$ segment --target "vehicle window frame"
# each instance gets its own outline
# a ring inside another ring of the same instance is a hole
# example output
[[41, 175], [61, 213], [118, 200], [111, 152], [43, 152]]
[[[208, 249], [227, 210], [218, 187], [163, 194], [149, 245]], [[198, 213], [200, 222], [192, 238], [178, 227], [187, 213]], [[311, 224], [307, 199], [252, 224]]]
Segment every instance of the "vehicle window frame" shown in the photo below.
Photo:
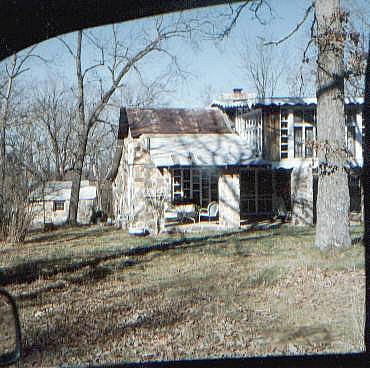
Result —
[[[205, 0], [183, 1], [176, 0], [162, 1], [138, 0], [134, 1], [110, 0], [76, 0], [68, 2], [61, 0], [6, 0], [1, 2], [0, 9], [2, 14], [0, 45], [0, 60], [25, 47], [29, 46], [33, 43], [42, 41], [69, 31], [95, 26], [118, 22], [121, 14], [121, 20], [125, 21], [187, 9], [228, 3], [235, 1], [217, 0]], [[332, 354], [239, 358], [226, 358], [163, 362], [120, 363], [105, 365], [99, 365], [99, 367], [220, 367], [228, 366], [233, 367], [274, 367], [281, 366], [296, 367], [298, 362], [300, 367], [368, 367], [370, 360], [370, 339], [369, 335], [370, 313], [369, 309], [370, 291], [369, 279], [370, 273], [370, 159], [365, 160], [363, 177], [364, 193], [365, 227], [364, 244], [365, 248], [366, 286], [366, 308], [365, 351], [360, 353], [346, 354]], [[368, 120], [364, 119], [365, 123], [365, 139], [364, 158], [370, 154], [370, 96], [365, 97], [364, 112]], [[34, 14], [38, 17], [32, 21], [36, 28], [28, 33], [34, 35], [33, 39], [23, 39], [18, 42], [10, 42], [18, 37], [27, 37], [21, 28], [17, 29], [22, 23], [22, 19], [33, 18], [30, 14]], [[66, 22], [66, 14], [74, 14], [73, 22]], [[86, 16], [81, 17], [81, 5], [87, 8]], [[65, 6], [76, 6], [75, 14], [71, 9], [66, 10]], [[370, 85], [368, 73], [366, 83]], [[100, 10], [106, 5], [105, 12]]]

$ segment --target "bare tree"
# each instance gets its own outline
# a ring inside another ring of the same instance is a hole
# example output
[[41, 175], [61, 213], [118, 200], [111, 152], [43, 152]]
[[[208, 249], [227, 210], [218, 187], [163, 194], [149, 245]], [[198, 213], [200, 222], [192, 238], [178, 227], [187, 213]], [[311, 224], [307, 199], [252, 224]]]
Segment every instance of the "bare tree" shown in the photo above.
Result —
[[16, 79], [27, 70], [25, 65], [27, 61], [31, 56], [32, 48], [29, 52], [21, 56], [17, 54], [12, 55], [9, 62], [5, 62], [4, 66], [5, 72], [4, 78], [0, 87], [1, 97], [0, 124], [1, 131], [0, 134], [0, 161], [1, 165], [0, 182], [0, 192], [3, 193], [6, 172], [5, 168], [6, 156], [6, 132], [12, 118], [13, 109], [12, 102], [14, 98], [15, 82]]
[[[76, 113], [70, 97], [66, 91], [57, 88], [55, 82], [38, 92], [34, 97], [29, 116], [29, 125], [36, 129], [40, 137], [44, 138], [43, 144], [36, 147], [36, 150], [50, 148], [50, 154], [47, 161], [51, 161], [48, 176], [57, 180], [63, 180], [67, 171], [73, 169], [74, 165], [74, 159], [73, 150], [75, 142], [74, 140], [76, 128]], [[37, 141], [41, 138], [34, 137]], [[44, 172], [48, 171], [45, 167]]]
[[20, 110], [22, 99], [17, 91], [16, 84], [20, 76], [28, 70], [27, 63], [31, 58], [35, 57], [34, 47], [21, 54], [14, 54], [10, 59], [5, 61], [2, 65], [4, 68], [3, 76], [0, 87], [0, 162], [0, 235], [2, 239], [13, 241], [22, 241], [28, 229], [30, 217], [27, 215], [28, 211], [28, 197], [30, 186], [29, 177], [20, 162], [9, 141], [15, 137], [11, 132], [18, 120], [22, 119], [22, 113]]
[[279, 84], [283, 71], [285, 67], [283, 59], [273, 55], [273, 45], [265, 45], [265, 42], [262, 40], [256, 44], [255, 50], [248, 50], [242, 53], [241, 56], [242, 63], [241, 67], [245, 72], [249, 79], [254, 85], [256, 91], [259, 97], [263, 99], [274, 96], [275, 91], [278, 89]]
[[[75, 61], [75, 73], [77, 84], [76, 96], [78, 123], [78, 141], [76, 149], [76, 159], [73, 173], [72, 190], [69, 210], [68, 223], [72, 225], [76, 224], [79, 198], [80, 183], [86, 154], [86, 150], [91, 130], [100, 119], [114, 93], [123, 85], [123, 81], [131, 71], [139, 71], [139, 62], [150, 54], [159, 53], [170, 57], [171, 62], [176, 63], [176, 58], [164, 47], [167, 41], [176, 37], [186, 37], [189, 33], [189, 25], [181, 15], [168, 25], [161, 17], [155, 21], [153, 30], [147, 31], [143, 30], [144, 38], [141, 47], [132, 50], [119, 39], [116, 27], [112, 26], [113, 43], [110, 51], [91, 34], [78, 31], [75, 51], [63, 38], [61, 40]], [[90, 105], [86, 95], [88, 76], [93, 72], [97, 73], [104, 68], [106, 78], [100, 78], [100, 96]], [[82, 60], [83, 56], [83, 38], [99, 50], [100, 58], [96, 64], [85, 67]]]
[[[362, 179], [363, 177], [364, 199], [364, 211], [365, 225], [364, 238], [366, 270], [366, 279], [368, 280], [370, 276], [370, 269], [369, 265], [370, 259], [370, 42], [369, 40], [365, 84], [364, 116], [365, 140], [363, 148], [364, 165]], [[367, 352], [370, 348], [370, 337], [368, 333], [370, 326], [370, 313], [366, 313], [365, 336], [365, 345]]]

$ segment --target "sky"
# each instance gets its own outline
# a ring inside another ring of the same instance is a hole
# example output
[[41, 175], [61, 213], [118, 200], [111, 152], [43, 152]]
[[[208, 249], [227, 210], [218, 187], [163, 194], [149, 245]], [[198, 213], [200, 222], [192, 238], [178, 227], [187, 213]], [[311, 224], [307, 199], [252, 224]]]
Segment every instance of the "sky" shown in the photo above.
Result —
[[[280, 0], [270, 2], [272, 10], [265, 8], [260, 13], [259, 21], [251, 11], [245, 10], [241, 15], [229, 36], [221, 41], [209, 40], [196, 37], [196, 43], [179, 39], [171, 41], [169, 49], [176, 58], [183, 71], [183, 77], [170, 86], [170, 92], [163, 94], [156, 103], [174, 107], [202, 107], [208, 102], [208, 96], [216, 98], [223, 93], [231, 92], [233, 88], [242, 88], [248, 92], [256, 92], [253, 83], [242, 66], [242, 54], [252, 57], [256, 42], [263, 38], [268, 41], [278, 40], [288, 34], [302, 18], [311, 0]], [[43, 42], [38, 47], [36, 52], [49, 62], [35, 60], [28, 75], [29, 81], [34, 87], [41, 86], [49, 80], [57, 80], [59, 84], [68, 85], [74, 82], [73, 60], [59, 40], [54, 39]], [[275, 96], [287, 96], [292, 94], [292, 85], [298, 84], [300, 68], [303, 52], [309, 39], [312, 15], [300, 29], [287, 41], [272, 50], [272, 54], [276, 64], [282, 70]], [[161, 74], [167, 68], [168, 58], [161, 56], [146, 58], [140, 65], [143, 80], [148, 80]], [[131, 34], [140, 35], [143, 29], [150, 29], [154, 19], [148, 18], [142, 20], [127, 22], [118, 26], [118, 34], [124, 40], [129, 39]], [[200, 15], [214, 20], [221, 25], [225, 18], [221, 15], [229, 11], [229, 6], [221, 6], [193, 11]], [[314, 69], [307, 66], [305, 70], [306, 84], [305, 95], [313, 95]], [[109, 41], [110, 27], [101, 27], [87, 31], [98, 39]], [[84, 57], [85, 65], [91, 65], [96, 57], [93, 53], [87, 52]], [[370, 14], [370, 6], [367, 0], [346, 0], [351, 2], [360, 3]], [[131, 90], [136, 88], [137, 75], [131, 74], [128, 80]], [[64, 36], [65, 41], [73, 45], [75, 38], [74, 34]], [[164, 17], [169, 19], [173, 15]]]

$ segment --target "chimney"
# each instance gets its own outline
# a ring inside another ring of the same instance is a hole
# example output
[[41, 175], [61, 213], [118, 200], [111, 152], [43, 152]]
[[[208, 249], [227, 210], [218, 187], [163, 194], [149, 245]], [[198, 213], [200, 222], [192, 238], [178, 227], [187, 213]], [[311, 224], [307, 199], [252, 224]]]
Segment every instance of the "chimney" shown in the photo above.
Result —
[[119, 168], [123, 151], [124, 139], [128, 137], [129, 126], [127, 112], [125, 107], [121, 107], [120, 110], [119, 123], [118, 132], [117, 143], [113, 160], [113, 163], [110, 170], [104, 179], [107, 181], [113, 182], [117, 175]]
[[128, 133], [129, 127], [127, 112], [125, 107], [121, 107], [120, 112], [119, 122], [118, 135], [118, 139], [120, 140], [128, 137]]
[[235, 98], [241, 98], [242, 96], [243, 89], [241, 88], [233, 88], [233, 94]]

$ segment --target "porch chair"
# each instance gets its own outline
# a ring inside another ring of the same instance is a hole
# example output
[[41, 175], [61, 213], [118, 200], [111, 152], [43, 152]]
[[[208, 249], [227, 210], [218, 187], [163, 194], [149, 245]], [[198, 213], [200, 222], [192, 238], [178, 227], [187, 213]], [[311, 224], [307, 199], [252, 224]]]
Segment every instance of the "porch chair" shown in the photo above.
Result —
[[164, 212], [164, 219], [165, 223], [178, 221], [178, 214], [175, 208], [169, 207]]
[[199, 223], [203, 217], [208, 218], [208, 221], [212, 220], [210, 219], [215, 219], [218, 217], [219, 211], [219, 207], [217, 202], [213, 201], [208, 204], [207, 208], [201, 208], [199, 211]]

